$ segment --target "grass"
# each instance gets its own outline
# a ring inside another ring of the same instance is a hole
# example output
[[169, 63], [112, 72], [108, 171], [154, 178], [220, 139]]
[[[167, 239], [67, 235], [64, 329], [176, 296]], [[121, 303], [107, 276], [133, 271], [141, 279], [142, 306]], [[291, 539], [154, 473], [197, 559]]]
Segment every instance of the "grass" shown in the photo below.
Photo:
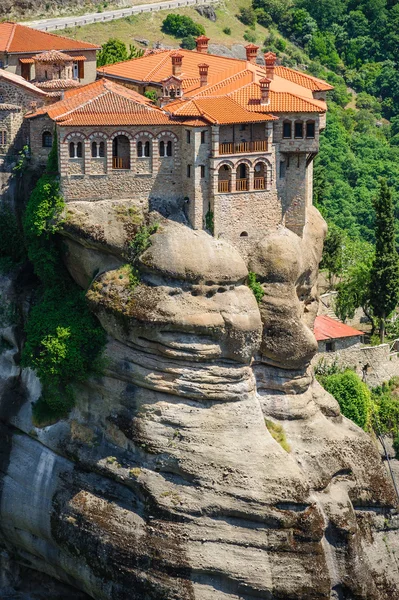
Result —
[[[236, 43], [246, 44], [244, 36], [249, 27], [239, 21], [236, 16], [241, 6], [250, 6], [250, 0], [232, 0], [226, 3], [222, 2], [218, 5], [213, 5], [218, 19], [213, 22], [197, 13], [195, 9], [190, 7], [173, 10], [167, 10], [151, 13], [145, 13], [109, 22], [90, 24], [78, 27], [65, 29], [58, 33], [79, 40], [101, 45], [110, 38], [116, 36], [127, 44], [134, 42], [135, 37], [144, 37], [151, 42], [159, 42], [166, 46], [178, 47], [180, 40], [165, 34], [161, 30], [162, 22], [167, 14], [171, 13], [189, 16], [195, 21], [203, 25], [206, 31], [207, 36], [211, 38], [210, 42], [230, 46]], [[263, 44], [269, 30], [257, 24], [253, 32], [259, 45]], [[225, 33], [226, 28], [232, 30], [230, 35]]]
[[284, 431], [283, 426], [265, 418], [265, 423], [267, 428], [274, 440], [278, 442], [283, 449], [287, 452], [291, 452], [291, 448], [287, 441], [285, 432]]

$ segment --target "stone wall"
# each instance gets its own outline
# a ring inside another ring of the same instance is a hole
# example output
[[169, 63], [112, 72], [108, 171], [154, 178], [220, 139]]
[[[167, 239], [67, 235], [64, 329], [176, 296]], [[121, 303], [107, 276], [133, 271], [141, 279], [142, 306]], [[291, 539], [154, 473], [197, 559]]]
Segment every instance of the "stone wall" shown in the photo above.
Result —
[[359, 349], [361, 342], [361, 335], [357, 336], [354, 336], [339, 338], [332, 340], [323, 340], [318, 342], [318, 350], [320, 353], [327, 352], [326, 347], [326, 343], [332, 343], [333, 352], [344, 350], [357, 346]]
[[317, 353], [312, 362], [315, 367], [321, 361], [326, 365], [331, 365], [335, 363], [340, 367], [354, 368], [360, 377], [371, 387], [377, 386], [395, 376], [399, 376], [399, 359], [397, 353], [391, 353], [389, 344], [384, 344], [377, 346], [356, 346], [335, 352], [323, 353]]

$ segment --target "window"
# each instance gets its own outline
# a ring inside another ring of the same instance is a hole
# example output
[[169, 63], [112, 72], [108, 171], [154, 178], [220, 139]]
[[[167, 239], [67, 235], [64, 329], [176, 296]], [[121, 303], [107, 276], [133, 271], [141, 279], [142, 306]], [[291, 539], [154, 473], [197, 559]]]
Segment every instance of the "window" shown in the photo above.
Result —
[[69, 147], [69, 156], [70, 158], [74, 158], [75, 156], [75, 146], [74, 142], [70, 142]]
[[240, 235], [240, 237], [248, 237], [248, 233], [245, 231], [243, 231]]
[[201, 144], [205, 143], [206, 139], [206, 131], [201, 131]]
[[159, 147], [159, 153], [161, 157], [164, 157], [165, 155], [165, 145], [164, 141], [161, 141]]
[[284, 178], [285, 176], [286, 169], [286, 165], [285, 161], [280, 161], [279, 170], [279, 175], [280, 179]]
[[245, 124], [241, 124], [239, 130], [241, 131], [245, 131], [247, 129], [247, 125]]
[[97, 142], [92, 142], [91, 150], [91, 154], [93, 158], [95, 158], [99, 155], [98, 154]]
[[52, 135], [49, 131], [45, 131], [42, 135], [42, 146], [46, 148], [51, 148], [52, 146]]
[[290, 121], [285, 121], [283, 124], [283, 138], [291, 138], [292, 136], [292, 125]]
[[7, 131], [5, 130], [0, 130], [0, 146], [1, 144], [3, 146], [7, 144]]
[[105, 142], [100, 142], [99, 145], [99, 157], [105, 157]]
[[190, 178], [191, 176], [191, 166], [189, 163], [187, 166], [187, 177]]
[[93, 158], [104, 157], [105, 155], [105, 143], [103, 142], [97, 142], [93, 141], [91, 147], [91, 155]]
[[189, 144], [191, 143], [191, 132], [190, 130], [186, 130], [186, 143]]
[[84, 79], [84, 62], [82, 61], [78, 61], [78, 78], [80, 79]]
[[138, 157], [142, 157], [143, 155], [143, 145], [141, 141], [140, 140], [137, 144], [137, 155]]
[[83, 147], [82, 142], [76, 142], [78, 143], [70, 142], [69, 147], [69, 157], [72, 158], [82, 158], [83, 154]]
[[334, 343], [331, 341], [327, 341], [325, 345], [326, 352], [333, 352], [334, 350]]
[[309, 138], [314, 138], [315, 136], [315, 123], [311, 121], [306, 123], [306, 137]]
[[172, 143], [173, 142], [169, 141], [167, 143], [166, 151], [166, 155], [170, 157], [171, 155], [172, 157]]
[[201, 178], [205, 178], [205, 165], [200, 165], [200, 174]]
[[146, 157], [150, 157], [150, 145], [149, 141], [146, 141], [144, 145], [144, 156]]
[[76, 155], [78, 158], [82, 158], [83, 153], [82, 150], [82, 146], [83, 148], [82, 142], [78, 142], [76, 145]]
[[303, 138], [303, 122], [299, 121], [297, 122], [295, 122], [294, 137], [297, 138]]

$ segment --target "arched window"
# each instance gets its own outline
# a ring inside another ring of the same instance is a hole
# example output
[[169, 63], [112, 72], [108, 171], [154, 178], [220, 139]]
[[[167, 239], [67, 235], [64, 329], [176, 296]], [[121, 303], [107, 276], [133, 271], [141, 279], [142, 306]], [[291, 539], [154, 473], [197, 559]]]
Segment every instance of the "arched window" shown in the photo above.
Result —
[[292, 136], [292, 126], [291, 121], [285, 121], [283, 124], [283, 138], [291, 138]]
[[142, 157], [143, 155], [143, 144], [140, 140], [137, 144], [137, 155], [138, 157]]
[[313, 121], [308, 121], [306, 124], [306, 138], [314, 138], [315, 136], [315, 122]]
[[237, 168], [236, 175], [236, 191], [247, 191], [249, 188], [249, 171], [248, 167], [245, 163], [241, 163]]
[[93, 141], [91, 147], [91, 155], [93, 158], [97, 158], [98, 154], [98, 149], [97, 142]]
[[103, 141], [99, 143], [99, 157], [105, 157], [105, 141], [104, 143]]
[[240, 235], [240, 237], [248, 237], [248, 233], [245, 231], [243, 231]]
[[69, 157], [71, 158], [75, 158], [75, 144], [74, 142], [70, 142], [69, 147]]
[[166, 155], [170, 157], [171, 155], [172, 157], [172, 141], [169, 141], [167, 142]]
[[165, 155], [165, 142], [163, 141], [161, 141], [159, 145], [159, 153], [161, 157], [164, 157]]
[[[130, 142], [128, 137], [124, 135], [117, 135], [113, 140], [113, 147], [112, 151], [113, 153], [113, 169], [130, 169]], [[140, 157], [139, 150], [139, 143], [138, 146], [138, 154]]]
[[296, 121], [294, 127], [294, 137], [300, 139], [298, 138], [303, 138], [303, 122], [301, 121]]
[[92, 158], [104, 157], [105, 155], [105, 143], [101, 141], [102, 142], [99, 142], [93, 141], [91, 145], [91, 154]]
[[218, 191], [222, 193], [231, 192], [231, 174], [232, 172], [230, 166], [225, 164], [220, 167], [218, 171]]
[[47, 148], [51, 148], [52, 146], [52, 135], [49, 131], [45, 131], [42, 135], [42, 146]]
[[148, 141], [146, 141], [144, 145], [144, 156], [146, 157], [150, 157], [150, 142]]
[[171, 157], [172, 155], [172, 141], [168, 141], [166, 142], [162, 140], [159, 145], [159, 153], [161, 157], [166, 157], [164, 156]]
[[76, 149], [76, 155], [78, 158], [82, 158], [83, 154], [83, 147], [82, 142], [77, 142]]

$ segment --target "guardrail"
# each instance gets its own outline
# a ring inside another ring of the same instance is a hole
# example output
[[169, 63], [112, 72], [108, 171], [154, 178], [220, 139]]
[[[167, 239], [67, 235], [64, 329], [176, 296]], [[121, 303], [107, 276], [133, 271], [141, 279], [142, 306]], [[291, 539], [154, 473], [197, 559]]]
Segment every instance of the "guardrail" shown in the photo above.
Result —
[[150, 4], [137, 5], [132, 7], [99, 13], [92, 13], [85, 15], [74, 17], [63, 17], [38, 21], [26, 22], [22, 24], [41, 31], [52, 31], [61, 30], [69, 27], [73, 27], [96, 23], [109, 21], [147, 12], [156, 12], [162, 10], [168, 10], [189, 6], [201, 5], [215, 3], [221, 0], [176, 0], [171, 2], [162, 2]]

